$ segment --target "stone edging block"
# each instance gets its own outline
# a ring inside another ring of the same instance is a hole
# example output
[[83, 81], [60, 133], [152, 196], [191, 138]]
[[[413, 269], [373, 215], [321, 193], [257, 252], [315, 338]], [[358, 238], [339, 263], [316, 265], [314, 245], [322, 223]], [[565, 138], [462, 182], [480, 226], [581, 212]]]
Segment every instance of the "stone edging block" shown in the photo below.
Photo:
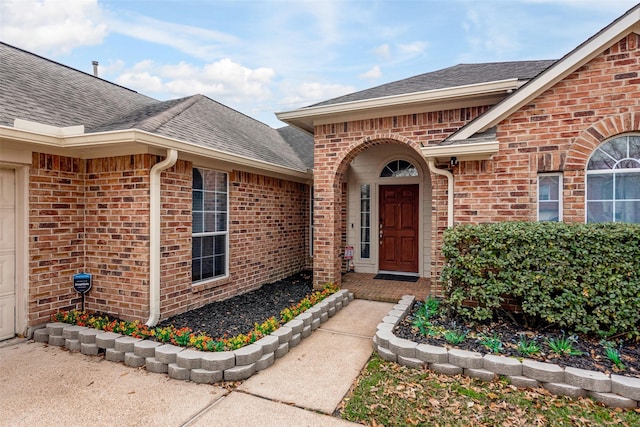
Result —
[[[252, 344], [233, 351], [213, 352], [205, 352], [150, 340], [146, 340], [109, 332], [58, 322], [47, 323], [45, 327], [34, 331], [34, 340], [81, 351], [84, 355], [98, 355], [101, 349], [105, 351], [105, 360], [122, 362], [131, 367], [144, 367], [150, 372], [167, 373], [170, 378], [210, 384], [222, 381], [237, 381], [247, 379], [256, 372], [266, 369], [272, 365], [276, 359], [286, 355], [291, 348], [297, 345], [330, 317], [354, 300], [354, 294], [343, 288], [307, 310], [275, 331]], [[410, 307], [413, 300], [409, 296], [401, 302], [401, 307]], [[422, 363], [419, 359], [404, 358], [407, 363]]]
[[451, 375], [463, 374], [487, 381], [493, 380], [496, 375], [505, 375], [516, 387], [536, 387], [541, 385], [552, 393], [574, 398], [588, 396], [608, 406], [626, 408], [640, 407], [640, 378], [627, 377], [619, 375], [607, 375], [603, 373], [570, 367], [564, 368], [554, 364], [527, 359], [521, 361], [516, 358], [468, 351], [417, 343], [395, 336], [393, 332], [394, 328], [409, 312], [415, 300], [414, 296], [404, 295], [377, 327], [373, 340], [373, 348], [383, 360], [394, 362], [411, 367], [427, 366], [436, 373]]

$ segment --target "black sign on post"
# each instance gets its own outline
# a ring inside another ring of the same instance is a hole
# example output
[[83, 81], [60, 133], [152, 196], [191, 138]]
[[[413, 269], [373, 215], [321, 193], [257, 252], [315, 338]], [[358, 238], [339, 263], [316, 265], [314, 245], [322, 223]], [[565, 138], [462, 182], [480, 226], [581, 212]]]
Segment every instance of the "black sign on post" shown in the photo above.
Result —
[[85, 273], [80, 273], [73, 276], [73, 286], [76, 292], [80, 293], [82, 297], [82, 311], [85, 312], [85, 295], [91, 288], [91, 274]]
[[75, 274], [73, 278], [73, 286], [76, 292], [83, 294], [87, 293], [91, 288], [91, 274], [83, 273]]

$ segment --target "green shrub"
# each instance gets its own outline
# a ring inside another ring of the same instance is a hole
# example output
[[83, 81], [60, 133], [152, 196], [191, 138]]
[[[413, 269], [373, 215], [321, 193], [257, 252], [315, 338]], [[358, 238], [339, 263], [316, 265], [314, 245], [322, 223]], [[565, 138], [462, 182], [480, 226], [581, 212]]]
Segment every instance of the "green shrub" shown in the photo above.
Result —
[[442, 275], [445, 291], [444, 303], [447, 308], [471, 320], [483, 320], [493, 318], [507, 296], [514, 298], [521, 306], [523, 314], [533, 321], [539, 321], [578, 332], [606, 337], [621, 335], [640, 339], [640, 225], [616, 223], [590, 224], [571, 224], [543, 222], [505, 222], [492, 224], [461, 225], [447, 231], [444, 238], [443, 253], [447, 260]]

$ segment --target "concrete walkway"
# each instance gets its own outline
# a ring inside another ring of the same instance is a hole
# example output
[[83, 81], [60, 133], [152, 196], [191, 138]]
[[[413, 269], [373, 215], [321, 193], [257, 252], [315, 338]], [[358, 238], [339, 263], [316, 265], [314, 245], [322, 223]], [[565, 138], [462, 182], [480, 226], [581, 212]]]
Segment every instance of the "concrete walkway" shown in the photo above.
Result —
[[231, 392], [219, 386], [198, 384], [170, 379], [165, 375], [157, 374], [92, 357], [29, 341], [5, 344], [0, 350], [0, 419], [3, 426], [93, 425], [98, 426], [204, 426], [208, 425], [227, 426], [344, 426], [353, 424], [331, 416], [347, 392], [372, 353], [372, 339], [377, 325], [393, 306], [389, 303], [355, 300], [326, 322], [309, 337], [270, 367], [247, 380]]

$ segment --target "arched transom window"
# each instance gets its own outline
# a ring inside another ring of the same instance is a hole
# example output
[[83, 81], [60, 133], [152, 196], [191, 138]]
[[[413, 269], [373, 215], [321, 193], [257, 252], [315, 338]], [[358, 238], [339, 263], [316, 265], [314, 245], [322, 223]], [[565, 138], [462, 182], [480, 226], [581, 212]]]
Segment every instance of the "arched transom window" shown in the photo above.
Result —
[[413, 177], [418, 176], [418, 172], [416, 167], [408, 161], [402, 160], [393, 160], [386, 165], [381, 172], [380, 177]]
[[640, 135], [623, 135], [610, 140], [601, 145], [592, 155], [587, 167], [587, 222], [617, 222], [640, 223]]

